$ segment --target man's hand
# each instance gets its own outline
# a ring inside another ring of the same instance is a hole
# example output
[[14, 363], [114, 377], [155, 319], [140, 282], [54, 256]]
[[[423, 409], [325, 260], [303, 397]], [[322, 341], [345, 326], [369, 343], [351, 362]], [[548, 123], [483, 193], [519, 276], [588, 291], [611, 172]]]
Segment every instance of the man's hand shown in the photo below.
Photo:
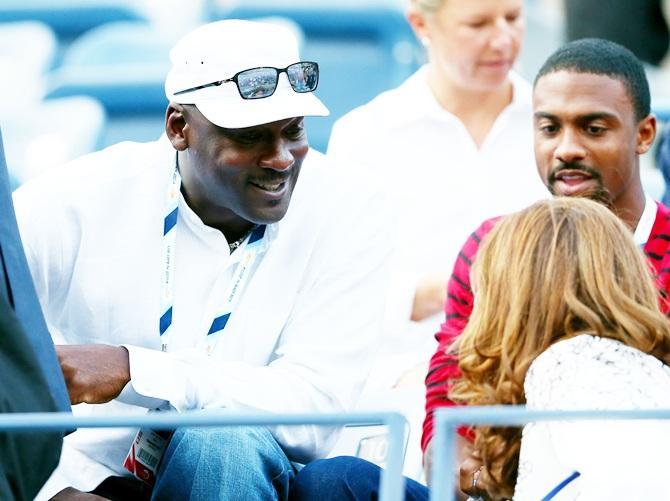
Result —
[[117, 397], [130, 380], [129, 354], [125, 348], [106, 345], [58, 345], [56, 350], [72, 404], [87, 403], [94, 404], [105, 403]]
[[436, 275], [424, 279], [419, 282], [416, 289], [414, 299], [411, 316], [411, 320], [416, 321], [420, 321], [442, 311], [443, 311], [446, 295], [447, 277], [442, 275]]

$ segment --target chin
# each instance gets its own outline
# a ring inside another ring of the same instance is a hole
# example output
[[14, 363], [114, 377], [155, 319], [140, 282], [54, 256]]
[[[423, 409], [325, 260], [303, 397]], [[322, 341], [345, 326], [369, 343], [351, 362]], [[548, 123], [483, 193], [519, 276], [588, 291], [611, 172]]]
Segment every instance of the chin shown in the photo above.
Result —
[[509, 80], [508, 76], [508, 72], [503, 73], [505, 74], [481, 76], [469, 84], [470, 89], [486, 93], [493, 93], [500, 90]]
[[256, 224], [271, 224], [276, 223], [283, 219], [287, 212], [288, 208], [288, 204], [285, 206], [279, 207], [275, 207], [268, 209], [264, 210], [260, 210], [250, 215], [249, 220]]

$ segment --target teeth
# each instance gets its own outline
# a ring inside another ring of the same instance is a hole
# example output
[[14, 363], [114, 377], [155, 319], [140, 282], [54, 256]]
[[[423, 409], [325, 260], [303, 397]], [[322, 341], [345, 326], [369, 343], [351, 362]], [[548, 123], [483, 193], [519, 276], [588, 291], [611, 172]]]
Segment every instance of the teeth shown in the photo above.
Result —
[[261, 188], [267, 191], [277, 191], [283, 184], [283, 182], [282, 182], [275, 184], [266, 184], [257, 182], [253, 184], [255, 184]]
[[576, 174], [578, 175], [564, 175], [560, 177], [561, 179], [566, 180], [574, 180], [587, 179], [587, 177], [588, 176]]

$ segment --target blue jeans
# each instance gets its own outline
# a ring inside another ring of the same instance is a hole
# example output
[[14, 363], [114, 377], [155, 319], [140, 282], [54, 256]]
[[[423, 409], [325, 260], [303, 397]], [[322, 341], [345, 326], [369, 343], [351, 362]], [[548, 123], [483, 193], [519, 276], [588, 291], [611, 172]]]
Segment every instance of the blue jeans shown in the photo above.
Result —
[[[379, 496], [380, 469], [377, 465], [356, 457], [343, 456], [334, 458], [314, 461], [303, 468], [296, 476], [291, 487], [290, 501], [376, 501]], [[427, 501], [429, 497], [429, 491], [427, 487], [413, 480], [405, 478], [405, 501]]]
[[196, 501], [223, 500], [227, 501], [248, 500], [288, 500], [289, 485], [294, 477], [294, 469], [284, 452], [267, 429], [260, 427], [231, 427], [216, 428], [184, 428], [176, 430], [164, 455], [153, 492], [152, 500], [189, 500]]

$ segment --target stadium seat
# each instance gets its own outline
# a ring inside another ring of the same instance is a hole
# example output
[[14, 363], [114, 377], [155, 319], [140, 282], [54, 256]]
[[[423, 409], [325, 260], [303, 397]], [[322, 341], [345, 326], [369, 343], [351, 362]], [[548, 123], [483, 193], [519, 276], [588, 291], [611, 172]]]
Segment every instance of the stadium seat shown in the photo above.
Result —
[[149, 24], [141, 22], [118, 22], [103, 25], [93, 29], [75, 40], [65, 51], [61, 64], [50, 76], [46, 97], [51, 98], [85, 94], [96, 98], [101, 101], [110, 114], [131, 113], [162, 112], [166, 104], [163, 88], [163, 82], [169, 68], [168, 52], [173, 41], [160, 36]]
[[58, 41], [52, 29], [43, 23], [35, 21], [0, 23], [0, 49], [0, 73], [4, 76], [0, 81], [0, 112], [2, 116], [10, 178], [13, 187], [24, 182], [46, 168], [63, 163], [97, 148], [105, 121], [105, 113], [100, 103], [89, 97], [76, 96], [46, 102], [42, 101], [45, 76], [54, 64], [58, 50]]
[[108, 22], [138, 20], [144, 19], [143, 14], [134, 7], [136, 3], [129, 0], [1, 0], [0, 5], [0, 22], [10, 22], [31, 20], [42, 22], [51, 27], [60, 40], [71, 40], [90, 29]]
[[58, 43], [54, 32], [44, 23], [32, 21], [0, 23], [0, 73], [2, 77], [0, 81], [0, 111], [4, 112], [8, 109], [21, 107], [24, 103], [41, 99], [43, 91], [43, 77], [51, 68], [54, 64], [58, 48]]
[[109, 119], [101, 141], [101, 147], [122, 140], [155, 140], [162, 132], [165, 108], [167, 104], [162, 84], [169, 69], [168, 52], [174, 41], [174, 37], [156, 29], [150, 24], [139, 21], [110, 23], [96, 27], [74, 40], [64, 53], [60, 66], [49, 75], [46, 93], [48, 99], [85, 95], [97, 99], [104, 107]]
[[106, 120], [104, 109], [97, 100], [84, 96], [72, 97], [32, 103], [26, 105], [19, 111], [7, 112], [3, 117], [3, 133], [5, 141], [5, 150], [11, 180], [14, 188], [48, 168], [60, 165], [84, 154], [94, 151], [99, 147]]

